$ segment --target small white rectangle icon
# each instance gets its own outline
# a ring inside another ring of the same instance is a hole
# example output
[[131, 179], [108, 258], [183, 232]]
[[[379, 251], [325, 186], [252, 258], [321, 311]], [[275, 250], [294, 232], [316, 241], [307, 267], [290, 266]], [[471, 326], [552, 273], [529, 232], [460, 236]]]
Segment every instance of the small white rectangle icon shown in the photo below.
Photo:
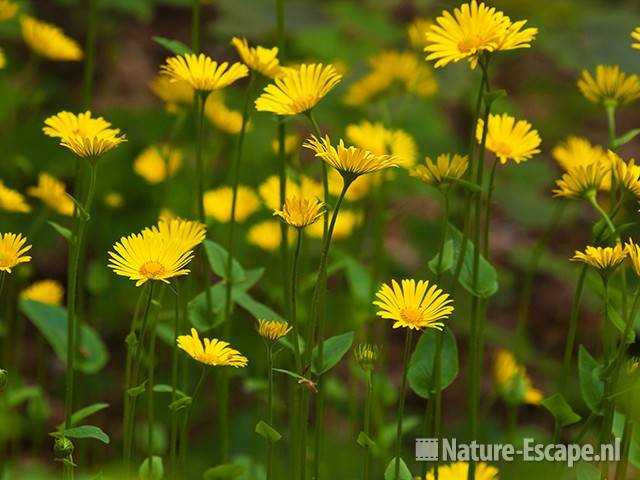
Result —
[[438, 444], [438, 440], [434, 438], [417, 438], [416, 441], [416, 461], [434, 461], [438, 460], [439, 454]]

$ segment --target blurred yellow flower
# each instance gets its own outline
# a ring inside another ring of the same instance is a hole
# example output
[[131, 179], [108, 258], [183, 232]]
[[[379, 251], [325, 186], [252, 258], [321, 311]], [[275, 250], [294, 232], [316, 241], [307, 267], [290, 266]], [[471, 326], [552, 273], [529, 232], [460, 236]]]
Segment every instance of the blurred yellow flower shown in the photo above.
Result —
[[20, 297], [27, 300], [32, 300], [51, 305], [61, 305], [64, 294], [64, 289], [60, 283], [54, 280], [46, 279], [35, 282], [20, 293]]
[[444, 186], [449, 185], [452, 179], [460, 179], [464, 175], [468, 168], [468, 157], [457, 154], [452, 154], [446, 153], [438, 156], [436, 162], [433, 162], [431, 158], [426, 158], [426, 165], [418, 165], [409, 170], [411, 176], [419, 179], [428, 185], [439, 186]]
[[219, 63], [202, 53], [198, 55], [194, 54], [177, 55], [173, 57], [167, 58], [165, 64], [161, 66], [161, 72], [168, 76], [175, 81], [184, 81], [191, 85], [192, 88], [201, 92], [209, 92], [221, 89], [248, 75], [248, 69], [244, 64], [237, 62], [231, 65], [227, 62]]
[[626, 162], [619, 156], [611, 150], [608, 153], [609, 161], [616, 179], [617, 186], [624, 192], [629, 193], [637, 198], [640, 197], [640, 165], [635, 165], [635, 159], [632, 159]]
[[11, 0], [0, 0], [0, 21], [4, 21], [13, 18], [16, 14], [19, 8], [19, 4]]
[[206, 365], [217, 366], [232, 366], [237, 368], [247, 366], [249, 360], [238, 351], [229, 347], [229, 343], [216, 339], [203, 338], [203, 342], [200, 338], [196, 330], [192, 327], [190, 335], [182, 335], [177, 338], [178, 347], [183, 350], [195, 360]]
[[[360, 225], [362, 221], [362, 213], [341, 208], [337, 217], [332, 236], [332, 241], [339, 241], [350, 237], [356, 227]], [[322, 239], [324, 233], [323, 222], [317, 222], [305, 228], [305, 231], [311, 238]]]
[[40, 173], [38, 179], [38, 186], [27, 188], [27, 193], [31, 196], [38, 198], [50, 209], [61, 215], [72, 216], [76, 206], [67, 193], [64, 183], [58, 180], [53, 176], [46, 173]]
[[[466, 480], [468, 477], [469, 467], [469, 463], [460, 461], [444, 465], [438, 466], [438, 480]], [[475, 480], [499, 480], [499, 472], [497, 468], [482, 462], [475, 463]], [[424, 480], [435, 480], [435, 476], [433, 472], [428, 472]]]
[[258, 319], [258, 325], [257, 329], [260, 336], [269, 341], [276, 341], [285, 336], [293, 329], [287, 322], [283, 321], [269, 321], [261, 319]]
[[[286, 135], [284, 145], [285, 143], [285, 155], [291, 155], [301, 146], [301, 142], [300, 137], [297, 133], [291, 133]], [[279, 142], [277, 138], [272, 141], [272, 149], [274, 153], [279, 154]]]
[[289, 225], [296, 228], [304, 228], [314, 223], [322, 217], [325, 212], [324, 204], [318, 200], [294, 196], [288, 196], [281, 210], [279, 209], [274, 210], [274, 215], [278, 216]]
[[27, 213], [31, 211], [30, 205], [26, 203], [25, 197], [20, 193], [5, 186], [1, 179], [0, 181], [0, 210], [3, 210], [13, 212]]
[[410, 42], [413, 47], [422, 51], [427, 45], [426, 35], [430, 28], [433, 24], [433, 20], [425, 18], [417, 18], [407, 27], [407, 31], [409, 38]]
[[[486, 148], [497, 156], [503, 165], [510, 159], [516, 163], [520, 163], [529, 159], [534, 155], [541, 152], [539, 148], [541, 140], [537, 130], [532, 129], [532, 125], [528, 122], [524, 120], [517, 121], [512, 117], [507, 114], [497, 115], [490, 114], [488, 122], [488, 127], [486, 143]], [[479, 118], [476, 133], [479, 144], [482, 139], [484, 121]]]
[[556, 181], [557, 188], [552, 191], [555, 197], [578, 198], [588, 198], [602, 188], [603, 180], [607, 172], [602, 163], [593, 163], [588, 165], [579, 165], [572, 168], [562, 175], [560, 179]]
[[109, 191], [104, 195], [103, 200], [104, 205], [111, 209], [118, 209], [124, 205], [124, 198], [121, 193], [114, 191]]
[[396, 159], [398, 165], [407, 168], [415, 164], [417, 153], [417, 147], [414, 138], [406, 132], [400, 129], [391, 130], [385, 128], [381, 122], [372, 123], [368, 121], [363, 121], [358, 124], [351, 124], [346, 127], [345, 132], [347, 138], [352, 145], [369, 151], [374, 154], [381, 155], [393, 155]]
[[82, 50], [76, 41], [66, 36], [62, 30], [54, 25], [36, 19], [27, 15], [23, 15], [20, 19], [22, 34], [25, 43], [37, 54], [50, 60], [59, 61], [78, 61], [83, 58], [83, 54]]
[[636, 275], [640, 276], [640, 245], [633, 242], [630, 238], [625, 245], [625, 250], [627, 254], [627, 258], [628, 258]]
[[449, 298], [449, 294], [445, 293], [435, 284], [430, 285], [429, 281], [416, 281], [412, 279], [403, 279], [399, 285], [396, 280], [392, 280], [391, 285], [383, 284], [376, 294], [377, 299], [372, 303], [381, 309], [375, 314], [382, 318], [394, 320], [393, 329], [402, 327], [419, 330], [425, 328], [434, 328], [440, 330], [444, 327], [443, 320], [447, 319], [455, 308], [450, 304], [454, 301]]
[[3, 49], [0, 48], [0, 69], [4, 69], [6, 66], [6, 57]]
[[[346, 201], [355, 202], [360, 200], [370, 193], [373, 187], [378, 185], [381, 180], [380, 173], [373, 173], [375, 174], [359, 176], [352, 182], [345, 196]], [[328, 173], [329, 191], [332, 196], [337, 196], [341, 193], [344, 184], [344, 180], [341, 174], [336, 170], [330, 169]], [[319, 192], [318, 198], [323, 198], [323, 192]]]
[[250, 227], [247, 234], [247, 239], [249, 243], [269, 252], [274, 252], [280, 247], [282, 236], [281, 227], [278, 221], [270, 220], [265, 220]]
[[[205, 216], [213, 218], [219, 222], [226, 223], [230, 221], [231, 214], [232, 198], [233, 193], [231, 187], [225, 186], [212, 190], [206, 191], [203, 197]], [[245, 220], [259, 208], [260, 204], [257, 196], [252, 189], [246, 186], [240, 185], [237, 191], [237, 196], [235, 218], [236, 222], [241, 222]]]
[[161, 217], [157, 224], [151, 227], [144, 228], [142, 235], [159, 235], [163, 237], [168, 241], [176, 241], [184, 251], [193, 250], [193, 249], [204, 241], [206, 237], [206, 226], [197, 221], [186, 220], [178, 217], [170, 218]]
[[573, 261], [580, 261], [606, 273], [614, 269], [623, 262], [627, 255], [627, 251], [621, 244], [617, 244], [613, 247], [599, 247], [587, 246], [584, 252], [576, 251], [574, 255], [570, 260]]
[[551, 152], [552, 156], [566, 172], [575, 166], [582, 165], [586, 165], [599, 162], [608, 165], [609, 163], [605, 150], [599, 145], [592, 144], [586, 139], [574, 136], [570, 136], [553, 148]]
[[30, 245], [25, 245], [27, 239], [21, 234], [5, 233], [0, 235], [0, 272], [4, 272], [11, 273], [14, 267], [22, 263], [26, 263], [30, 261], [32, 257], [23, 255], [33, 247]]
[[[307, 176], [301, 174], [300, 179], [300, 184], [288, 177], [286, 181], [286, 197], [291, 197], [295, 196], [300, 197], [319, 198], [323, 198], [323, 189], [322, 184]], [[278, 175], [272, 175], [262, 182], [258, 188], [258, 192], [262, 200], [269, 210], [273, 211], [281, 207], [280, 194], [280, 181]]]
[[[205, 109], [204, 113], [209, 122], [221, 131], [230, 134], [238, 134], [242, 126], [242, 115], [240, 111], [230, 109], [225, 105], [223, 96], [221, 92], [217, 91], [210, 95], [205, 105]], [[249, 122], [245, 128], [250, 131], [251, 124]]]
[[182, 81], [174, 80], [162, 74], [158, 74], [150, 83], [149, 86], [153, 93], [165, 102], [167, 110], [174, 111], [179, 107], [188, 107], [193, 104], [194, 90], [188, 82]]
[[597, 65], [594, 78], [587, 70], [582, 70], [582, 78], [577, 81], [577, 86], [585, 97], [593, 103], [614, 107], [626, 105], [640, 97], [640, 80], [636, 74], [628, 75], [622, 71], [618, 65]]
[[249, 68], [258, 72], [267, 77], [272, 78], [283, 75], [282, 69], [279, 64], [278, 56], [278, 48], [274, 47], [269, 49], [261, 46], [254, 47], [250, 47], [246, 38], [233, 37], [231, 43], [236, 49], [241, 59]]
[[133, 168], [136, 174], [145, 179], [148, 183], [153, 185], [161, 183], [174, 176], [182, 164], [183, 160], [183, 154], [181, 150], [172, 147], [166, 144], [162, 145], [157, 145], [148, 147], [139, 154], [134, 161]]
[[535, 405], [540, 404], [544, 396], [541, 391], [532, 387], [532, 382], [524, 366], [517, 363], [513, 354], [509, 351], [501, 348], [496, 354], [494, 366], [494, 378], [500, 394], [507, 403], [511, 403], [518, 404], [522, 402]]
[[633, 42], [631, 45], [632, 48], [640, 50], [640, 26], [637, 26], [631, 33], [631, 37], [637, 42]]
[[333, 65], [313, 64], [303, 64], [299, 68], [287, 70], [283, 76], [275, 79], [275, 83], [267, 85], [262, 94], [255, 100], [255, 106], [258, 111], [272, 112], [278, 115], [294, 115], [310, 111], [343, 77], [337, 73]]

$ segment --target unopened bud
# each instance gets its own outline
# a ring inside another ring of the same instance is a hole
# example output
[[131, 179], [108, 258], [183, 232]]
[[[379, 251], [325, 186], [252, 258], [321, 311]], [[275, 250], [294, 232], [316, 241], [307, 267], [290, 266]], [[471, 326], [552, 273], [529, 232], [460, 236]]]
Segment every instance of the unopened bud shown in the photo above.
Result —
[[54, 446], [54, 454], [57, 459], [65, 459], [71, 456], [74, 450], [74, 446], [70, 439], [64, 437], [56, 439]]

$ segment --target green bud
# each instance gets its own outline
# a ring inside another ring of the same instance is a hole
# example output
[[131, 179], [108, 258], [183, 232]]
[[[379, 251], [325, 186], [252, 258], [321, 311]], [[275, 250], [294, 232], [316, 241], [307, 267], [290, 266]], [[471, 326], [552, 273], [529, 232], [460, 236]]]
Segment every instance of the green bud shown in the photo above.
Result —
[[72, 442], [68, 438], [64, 437], [59, 437], [61, 438], [56, 439], [54, 446], [54, 454], [57, 459], [63, 459], [67, 458], [71, 456], [74, 450], [74, 446]]
[[365, 344], [361, 344], [356, 347], [354, 351], [354, 355], [360, 366], [364, 371], [369, 371], [369, 372], [374, 370], [378, 361], [380, 354], [380, 348], [376, 345]]

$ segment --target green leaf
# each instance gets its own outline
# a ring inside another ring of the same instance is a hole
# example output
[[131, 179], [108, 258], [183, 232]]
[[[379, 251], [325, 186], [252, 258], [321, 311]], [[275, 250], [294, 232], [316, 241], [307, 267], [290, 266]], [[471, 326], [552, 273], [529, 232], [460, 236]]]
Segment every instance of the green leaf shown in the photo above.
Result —
[[619, 137], [614, 140], [613, 145], [614, 149], [617, 149], [634, 139], [636, 136], [640, 135], [640, 129], [632, 129], [623, 135]]
[[358, 436], [357, 439], [357, 444], [364, 448], [376, 448], [377, 446], [376, 442], [369, 437], [368, 435], [361, 431]]
[[48, 224], [59, 234], [65, 239], [69, 242], [72, 242], [73, 235], [70, 229], [64, 227], [53, 221], [48, 221]]
[[169, 404], [168, 408], [173, 411], [178, 411], [186, 407], [191, 404], [193, 398], [189, 396], [185, 396]]
[[279, 441], [283, 436], [276, 430], [267, 423], [261, 420], [258, 423], [255, 428], [255, 432], [261, 436], [266, 440], [271, 443], [275, 443]]
[[[227, 280], [227, 271], [228, 253], [226, 249], [219, 244], [210, 240], [205, 240], [204, 244], [207, 256], [211, 267], [214, 273], [215, 273], [226, 281]], [[234, 257], [232, 265], [231, 282], [237, 283], [245, 279], [245, 271], [238, 261]]]
[[412, 355], [408, 372], [408, 380], [410, 388], [418, 395], [423, 398], [429, 398], [436, 392], [433, 387], [434, 365], [436, 347], [437, 335], [441, 333], [443, 335], [442, 339], [441, 360], [440, 364], [441, 368], [441, 390], [443, 390], [451, 384], [457, 376], [459, 367], [458, 362], [458, 352], [455, 337], [449, 328], [440, 333], [434, 329], [427, 329], [421, 336]]
[[336, 365], [350, 349], [353, 343], [354, 337], [354, 332], [352, 331], [326, 339], [323, 343], [323, 357], [321, 366], [318, 365], [318, 346], [314, 347], [312, 354], [312, 362], [311, 369], [314, 374], [321, 375], [325, 373]]
[[604, 382], [597, 376], [602, 366], [589, 353], [584, 346], [580, 345], [578, 357], [579, 361], [579, 372], [580, 388], [583, 400], [590, 410], [594, 413], [600, 415], [602, 415], [601, 404], [604, 393]]
[[284, 321], [284, 319], [277, 313], [269, 307], [257, 301], [246, 292], [242, 291], [243, 292], [238, 292], [235, 298], [236, 303], [251, 314], [256, 319], [264, 319], [280, 321]]
[[[447, 240], [444, 245], [443, 252], [438, 252], [435, 257], [431, 259], [428, 263], [429, 268], [437, 275], [439, 274], [441, 275], [446, 272], [455, 268], [454, 260], [453, 243], [451, 240]], [[442, 262], [440, 265], [440, 258], [442, 254]], [[439, 272], [439, 267], [441, 267]]]
[[76, 427], [51, 433], [50, 435], [57, 438], [62, 437], [75, 438], [79, 439], [88, 438], [92, 438], [100, 441], [106, 444], [110, 444], [110, 437], [99, 427], [91, 425], [83, 425]]
[[[157, 384], [153, 387], [153, 391], [157, 393], [173, 393], [173, 388], [171, 385], [163, 384]], [[176, 389], [176, 394], [180, 397], [182, 397], [186, 395], [185, 393], [178, 389]]]
[[335, 252], [344, 263], [344, 267], [347, 281], [348, 281], [350, 290], [352, 294], [352, 298], [360, 304], [369, 306], [371, 299], [371, 288], [372, 282], [371, 273], [366, 266], [356, 259], [345, 252], [337, 250]]
[[484, 100], [486, 104], [490, 105], [495, 101], [499, 99], [507, 96], [507, 92], [503, 89], [496, 89], [498, 90], [493, 90], [489, 91], [484, 94]]
[[390, 462], [387, 467], [385, 471], [384, 480], [413, 480], [411, 473], [406, 464], [402, 458], [399, 459], [400, 464], [399, 473], [398, 477], [395, 476], [396, 460], [395, 456]]
[[203, 480], [232, 480], [237, 478], [246, 473], [248, 469], [246, 465], [232, 464], [223, 464], [207, 469], [203, 475]]
[[[72, 414], [71, 421], [71, 425], [74, 425], [88, 417], [92, 415], [109, 407], [110, 405], [106, 403], [96, 403], [91, 405], [84, 407]], [[62, 423], [57, 426], [58, 431], [59, 430], [63, 429], [64, 423]]]
[[471, 191], [475, 193], [483, 192], [483, 188], [477, 184], [460, 178], [446, 176], [445, 179], [456, 184], [458, 184], [464, 188]]
[[[611, 323], [618, 331], [622, 336], [625, 332], [626, 326], [624, 321], [621, 317], [616, 308], [610, 303], [608, 311], [608, 318]], [[635, 332], [633, 328], [631, 328], [627, 336], [626, 341], [629, 344], [634, 342], [636, 336]]]
[[[32, 300], [20, 299], [19, 308], [31, 321], [45, 338], [62, 361], [66, 363], [67, 347], [67, 311], [63, 307], [46, 304]], [[98, 372], [104, 367], [108, 360], [108, 352], [103, 342], [95, 330], [84, 323], [80, 330], [78, 354], [75, 364], [77, 369], [88, 374], [93, 374]]]
[[294, 372], [284, 369], [277, 368], [273, 368], [273, 371], [287, 375], [297, 380], [302, 380], [306, 378]]
[[127, 390], [127, 394], [131, 397], [136, 397], [145, 392], [146, 390], [146, 385], [148, 380], [145, 380], [145, 381], [138, 385], [139, 386], [132, 387]]
[[183, 55], [193, 53], [193, 52], [188, 46], [181, 42], [177, 40], [173, 40], [158, 36], [154, 36], [152, 40], [161, 45], [176, 55]]
[[550, 412], [559, 426], [564, 427], [576, 423], [581, 420], [581, 416], [574, 412], [570, 405], [569, 405], [561, 394], [558, 393], [546, 398], [542, 401], [542, 405]]
[[138, 475], [141, 480], [161, 480], [164, 476], [164, 472], [163, 461], [161, 457], [157, 456], [151, 456], [151, 462], [149, 462], [149, 458], [147, 458], [143, 461], [138, 470]]
[[15, 407], [23, 403], [34, 399], [42, 395], [42, 389], [38, 386], [23, 386], [25, 387], [12, 388], [8, 391], [6, 395], [7, 401], [9, 407]]
[[76, 213], [79, 217], [81, 221], [86, 222], [87, 222], [91, 219], [90, 214], [78, 200], [70, 194], [69, 193], [65, 193], [65, 194], [75, 205], [76, 209]]
[[585, 462], [581, 462], [576, 465], [576, 469], [577, 475], [576, 480], [600, 480], [601, 476], [600, 470], [594, 465], [590, 463]]

